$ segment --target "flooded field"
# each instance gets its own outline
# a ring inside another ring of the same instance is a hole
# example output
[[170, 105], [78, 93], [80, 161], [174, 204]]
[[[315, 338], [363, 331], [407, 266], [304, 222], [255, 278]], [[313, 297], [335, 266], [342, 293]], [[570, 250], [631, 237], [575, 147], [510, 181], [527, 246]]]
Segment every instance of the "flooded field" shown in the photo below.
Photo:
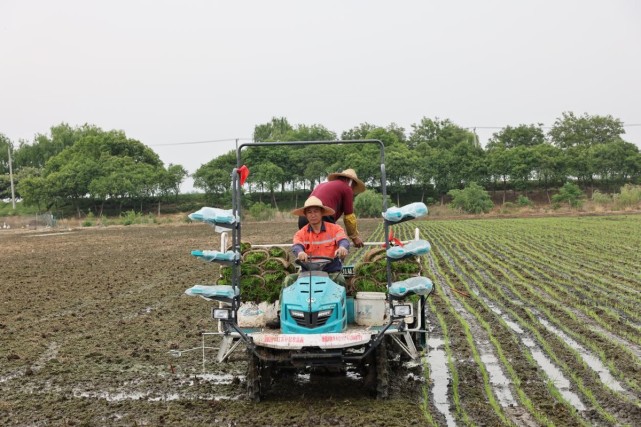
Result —
[[[213, 283], [219, 268], [190, 256], [191, 249], [218, 249], [218, 237], [209, 226], [201, 224], [0, 232], [0, 260], [3, 270], [0, 309], [0, 425], [179, 425], [270, 426], [545, 425], [641, 425], [641, 256], [641, 216], [619, 217], [412, 222], [395, 226], [396, 237], [413, 239], [415, 226], [432, 245], [432, 253], [424, 259], [424, 272], [437, 286], [428, 308], [429, 330], [428, 351], [420, 362], [394, 366], [389, 400], [375, 400], [364, 390], [358, 371], [337, 375], [300, 373], [281, 378], [262, 403], [246, 400], [244, 351], [238, 350], [228, 364], [214, 363], [218, 337], [206, 336], [205, 367], [201, 347], [202, 333], [216, 331], [208, 301], [184, 295], [184, 291], [195, 284]], [[243, 240], [258, 244], [289, 243], [295, 227], [294, 222], [243, 224]], [[362, 230], [369, 240], [381, 240], [382, 232], [378, 221], [363, 221]], [[356, 263], [364, 253], [357, 250], [350, 255]], [[179, 349], [182, 357], [171, 357]]]

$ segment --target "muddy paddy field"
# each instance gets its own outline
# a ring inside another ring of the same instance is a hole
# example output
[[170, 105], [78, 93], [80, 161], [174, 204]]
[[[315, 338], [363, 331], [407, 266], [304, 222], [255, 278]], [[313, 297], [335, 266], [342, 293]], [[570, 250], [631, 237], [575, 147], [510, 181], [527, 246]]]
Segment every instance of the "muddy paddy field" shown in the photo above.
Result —
[[[0, 300], [0, 425], [38, 426], [79, 425], [364, 426], [451, 425], [641, 425], [641, 255], [641, 216], [624, 217], [464, 221], [425, 221], [396, 229], [397, 238], [410, 239], [417, 224], [434, 249], [424, 260], [425, 274], [433, 280], [437, 290], [428, 309], [430, 335], [429, 350], [420, 363], [400, 365], [394, 369], [389, 400], [376, 400], [367, 394], [358, 375], [294, 375], [281, 379], [262, 403], [251, 403], [245, 396], [245, 364], [242, 351], [229, 363], [215, 364], [215, 350], [207, 350], [204, 371], [202, 366], [201, 333], [217, 330], [210, 316], [210, 302], [183, 294], [191, 285], [213, 283], [219, 268], [190, 256], [192, 249], [218, 249], [219, 238], [208, 225], [192, 224], [0, 232], [1, 295]], [[290, 242], [295, 223], [244, 223], [243, 241], [272, 244]], [[363, 235], [380, 240], [379, 222], [361, 222]], [[169, 351], [196, 349], [174, 359]], [[207, 346], [217, 347], [217, 340], [208, 338]]]

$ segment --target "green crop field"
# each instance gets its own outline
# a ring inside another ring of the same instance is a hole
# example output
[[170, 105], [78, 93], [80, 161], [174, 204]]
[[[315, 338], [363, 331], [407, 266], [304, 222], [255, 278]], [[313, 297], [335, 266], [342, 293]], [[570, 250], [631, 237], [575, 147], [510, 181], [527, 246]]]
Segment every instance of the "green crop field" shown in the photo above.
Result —
[[430, 305], [431, 339], [437, 339], [446, 359], [451, 388], [448, 392], [448, 403], [439, 411], [463, 424], [476, 424], [485, 419], [491, 425], [519, 423], [526, 419], [540, 425], [636, 425], [640, 423], [641, 371], [641, 216], [594, 217], [412, 222], [393, 227], [396, 237], [413, 239], [415, 226], [432, 245], [431, 255], [424, 262], [425, 272], [438, 287]]

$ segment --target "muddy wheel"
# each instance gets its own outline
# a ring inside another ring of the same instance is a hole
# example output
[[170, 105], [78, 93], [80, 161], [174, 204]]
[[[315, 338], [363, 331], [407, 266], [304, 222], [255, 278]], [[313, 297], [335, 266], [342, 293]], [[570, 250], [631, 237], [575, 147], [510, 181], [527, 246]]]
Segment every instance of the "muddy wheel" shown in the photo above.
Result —
[[248, 348], [248, 363], [246, 379], [247, 385], [247, 395], [248, 399], [254, 402], [260, 402], [261, 398], [261, 383], [260, 366], [260, 362], [259, 358], [255, 355]]
[[389, 392], [389, 375], [388, 356], [386, 339], [383, 339], [376, 351], [375, 359], [376, 365], [376, 399], [387, 399]]
[[274, 368], [272, 363], [267, 362], [263, 362], [260, 365], [259, 373], [260, 371], [260, 385], [261, 391], [263, 395], [271, 389], [273, 377]]
[[372, 396], [378, 399], [384, 399], [388, 397], [389, 383], [389, 371], [386, 338], [379, 345], [367, 358], [360, 366], [363, 373], [364, 386]]
[[403, 363], [411, 359], [407, 355], [397, 344], [393, 342], [391, 338], [388, 338], [387, 341], [386, 346], [388, 362], [388, 369], [393, 372], [399, 370], [403, 365]]

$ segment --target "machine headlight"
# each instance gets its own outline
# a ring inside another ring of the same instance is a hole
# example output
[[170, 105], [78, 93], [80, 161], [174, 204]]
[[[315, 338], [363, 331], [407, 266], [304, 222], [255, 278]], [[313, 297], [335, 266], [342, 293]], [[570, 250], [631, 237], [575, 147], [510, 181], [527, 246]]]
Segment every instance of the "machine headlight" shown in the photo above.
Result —
[[395, 305], [394, 308], [394, 316], [397, 317], [403, 317], [412, 315], [412, 306], [410, 305]]
[[325, 309], [327, 310], [322, 310], [318, 312], [318, 317], [321, 318], [330, 317], [333, 311], [333, 309]]
[[216, 308], [212, 310], [212, 317], [215, 319], [224, 320], [228, 320], [230, 317], [230, 310], [228, 309], [220, 308]]
[[302, 311], [294, 310], [290, 310], [290, 315], [295, 318], [304, 318], [304, 314]]

